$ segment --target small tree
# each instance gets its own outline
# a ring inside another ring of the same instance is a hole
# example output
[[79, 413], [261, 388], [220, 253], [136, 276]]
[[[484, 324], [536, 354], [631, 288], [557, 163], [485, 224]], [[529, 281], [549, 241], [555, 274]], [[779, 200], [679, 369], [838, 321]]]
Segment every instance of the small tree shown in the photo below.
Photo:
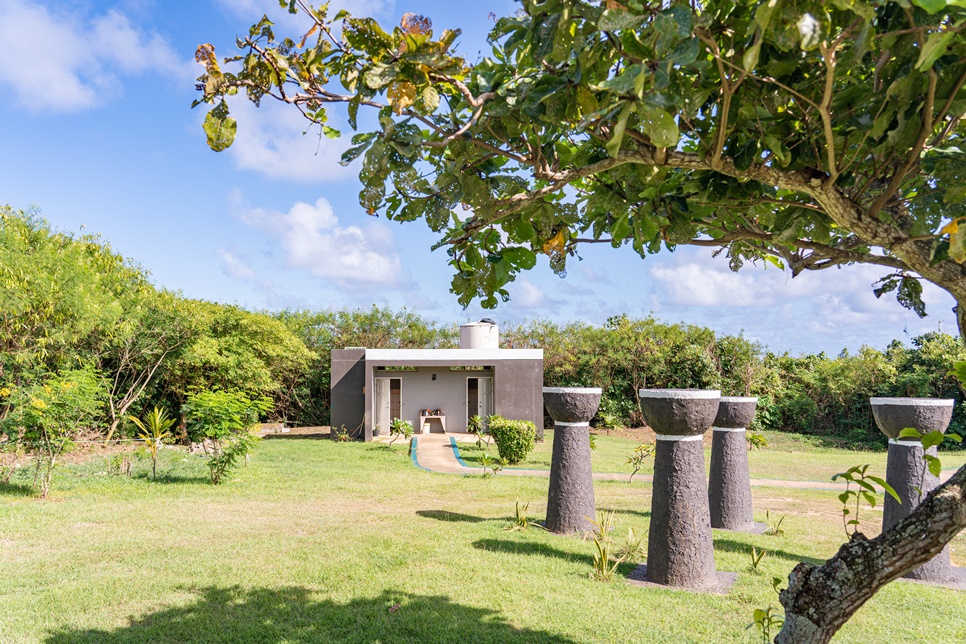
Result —
[[170, 437], [170, 428], [175, 424], [175, 419], [167, 416], [167, 412], [161, 408], [155, 407], [145, 418], [143, 422], [135, 417], [127, 416], [140, 430], [139, 436], [146, 444], [151, 454], [152, 460], [152, 475], [156, 480], [156, 464], [158, 451], [166, 438]]
[[10, 391], [9, 398], [12, 410], [0, 424], [0, 428], [6, 434], [7, 442], [18, 442], [26, 452], [37, 458], [37, 477], [40, 483], [42, 498], [47, 498], [50, 490], [54, 468], [60, 455], [71, 448], [81, 432], [89, 427], [100, 413], [106, 392], [99, 374], [91, 368], [59, 371], [56, 375], [22, 388]]
[[389, 445], [390, 449], [394, 441], [401, 436], [407, 439], [411, 438], [414, 432], [414, 428], [412, 422], [402, 419], [396, 418], [391, 421], [389, 430], [391, 438]]
[[188, 435], [191, 440], [202, 444], [208, 463], [212, 484], [219, 484], [226, 472], [235, 466], [240, 458], [248, 455], [259, 439], [253, 432], [260, 416], [271, 409], [272, 403], [266, 396], [250, 399], [244, 393], [216, 390], [190, 394], [182, 409], [186, 419]]

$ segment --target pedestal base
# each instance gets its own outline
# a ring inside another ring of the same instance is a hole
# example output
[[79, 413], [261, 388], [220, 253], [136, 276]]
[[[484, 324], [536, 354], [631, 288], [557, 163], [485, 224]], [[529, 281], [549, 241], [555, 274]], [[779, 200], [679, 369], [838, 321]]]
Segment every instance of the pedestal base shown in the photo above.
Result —
[[[896, 491], [902, 504], [896, 502], [890, 495], [886, 495], [883, 510], [883, 532], [910, 514], [927, 494], [939, 485], [939, 480], [930, 473], [923, 458], [924, 451], [920, 442], [889, 440], [887, 462], [886, 480]], [[944, 584], [957, 578], [951, 563], [949, 547], [947, 546], [932, 559], [904, 575], [904, 579], [940, 584]], [[927, 452], [934, 456], [936, 450], [935, 446]]]
[[711, 522], [711, 528], [742, 532], [754, 532], [754, 527], [746, 435], [745, 428], [725, 428], [713, 427], [713, 437], [708, 491]]
[[703, 436], [667, 436], [658, 434], [654, 465], [651, 522], [649, 531], [647, 581], [662, 585], [701, 589], [715, 586], [717, 578], [714, 563], [713, 543], [704, 468]]
[[596, 519], [588, 423], [555, 423], [547, 509], [546, 527], [549, 531], [560, 534], [589, 532], [593, 527], [591, 521]]
[[738, 573], [715, 571], [714, 579], [710, 585], [702, 588], [673, 586], [655, 583], [648, 580], [647, 571], [647, 563], [639, 565], [627, 577], [629, 584], [645, 588], [666, 589], [724, 595], [728, 593], [738, 578]]

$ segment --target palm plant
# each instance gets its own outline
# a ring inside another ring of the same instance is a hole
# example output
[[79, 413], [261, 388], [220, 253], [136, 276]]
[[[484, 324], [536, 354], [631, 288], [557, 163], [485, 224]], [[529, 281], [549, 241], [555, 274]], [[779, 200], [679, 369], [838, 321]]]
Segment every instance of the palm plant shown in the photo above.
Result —
[[171, 435], [169, 431], [177, 420], [168, 416], [166, 411], [162, 408], [155, 407], [152, 411], [148, 413], [143, 422], [134, 416], [127, 416], [140, 430], [139, 436], [146, 444], [151, 453], [153, 478], [156, 478], [156, 464], [158, 451], [165, 439]]

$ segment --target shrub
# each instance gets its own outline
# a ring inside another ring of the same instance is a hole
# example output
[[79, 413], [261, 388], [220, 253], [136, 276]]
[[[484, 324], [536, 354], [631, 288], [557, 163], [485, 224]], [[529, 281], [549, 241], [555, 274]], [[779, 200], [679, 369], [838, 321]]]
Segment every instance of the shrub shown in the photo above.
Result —
[[219, 484], [225, 473], [236, 465], [239, 459], [248, 455], [259, 439], [253, 432], [260, 416], [271, 408], [271, 400], [263, 396], [252, 400], [241, 393], [216, 390], [191, 394], [182, 409], [186, 420], [189, 438], [202, 444], [207, 458], [212, 484]]
[[6, 435], [5, 448], [24, 451], [36, 457], [42, 498], [47, 498], [57, 460], [63, 453], [70, 450], [79, 436], [93, 425], [101, 410], [106, 394], [101, 376], [94, 368], [85, 368], [61, 371], [42, 380], [18, 389], [4, 388], [3, 394], [12, 411], [0, 422], [0, 430]]
[[498, 416], [490, 416], [488, 420], [488, 430], [495, 440], [500, 457], [510, 464], [515, 464], [525, 459], [534, 447], [536, 436], [536, 429], [533, 422], [522, 420], [511, 420]]

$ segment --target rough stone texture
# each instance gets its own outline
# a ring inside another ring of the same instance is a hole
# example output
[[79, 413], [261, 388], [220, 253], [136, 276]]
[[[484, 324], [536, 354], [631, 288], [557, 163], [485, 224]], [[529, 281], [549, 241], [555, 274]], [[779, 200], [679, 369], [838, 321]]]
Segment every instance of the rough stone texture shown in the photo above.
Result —
[[748, 459], [748, 449], [744, 431], [721, 431], [713, 430], [713, 434], [708, 493], [711, 522], [711, 528], [745, 532], [760, 532], [760, 526], [754, 523]]
[[748, 428], [755, 415], [758, 397], [720, 397], [717, 414], [713, 422], [713, 427], [732, 428]]
[[546, 528], [552, 532], [560, 534], [587, 532], [593, 528], [590, 520], [596, 518], [596, 511], [593, 484], [589, 438], [589, 425], [555, 425], [547, 509]]
[[592, 529], [591, 520], [596, 518], [589, 436], [589, 421], [597, 411], [601, 395], [601, 388], [543, 388], [544, 402], [555, 423], [548, 500], [546, 526], [549, 531], [556, 533], [582, 533]]
[[584, 388], [570, 387], [566, 388], [547, 387], [543, 389], [543, 400], [548, 412], [556, 423], [590, 422], [598, 408], [602, 392], [600, 388]]
[[[895, 489], [901, 500], [901, 504], [897, 502], [889, 495], [885, 495], [882, 530], [887, 530], [910, 514], [925, 496], [939, 485], [939, 480], [929, 472], [923, 459], [924, 451], [921, 444], [896, 444], [889, 442], [886, 481]], [[940, 583], [956, 580], [951, 563], [948, 545], [937, 556], [907, 573], [904, 577], [917, 580]], [[926, 453], [935, 456], [938, 449], [932, 447]]]
[[719, 396], [717, 391], [705, 390], [694, 390], [657, 389], [639, 391], [641, 406], [647, 424], [658, 434], [677, 436], [689, 436], [702, 434], [710, 428], [718, 410]]
[[670, 441], [658, 439], [654, 467], [651, 521], [648, 541], [647, 580], [653, 583], [696, 589], [709, 589], [718, 585], [714, 562], [713, 545], [704, 468], [702, 440]]
[[945, 431], [952, 417], [954, 399], [893, 398], [871, 398], [870, 401], [874, 418], [881, 431], [889, 438], [896, 439], [903, 428], [912, 427], [923, 433], [934, 431]]

